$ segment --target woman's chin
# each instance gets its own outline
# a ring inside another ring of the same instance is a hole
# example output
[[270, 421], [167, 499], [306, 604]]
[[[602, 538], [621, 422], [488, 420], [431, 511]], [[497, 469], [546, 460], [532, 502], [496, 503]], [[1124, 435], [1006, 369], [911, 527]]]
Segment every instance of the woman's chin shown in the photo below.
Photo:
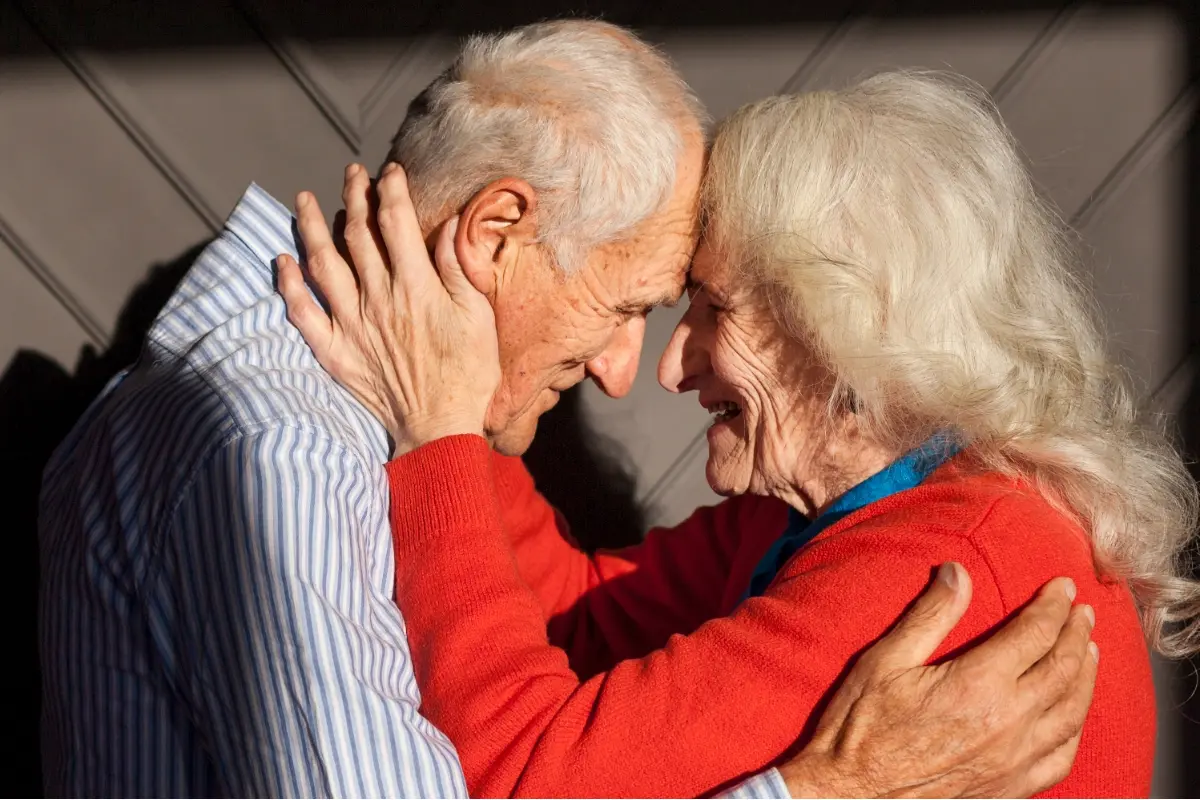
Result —
[[728, 464], [719, 465], [713, 455], [710, 447], [710, 454], [706, 466], [706, 479], [713, 492], [724, 497], [731, 497], [745, 493], [746, 489], [744, 483], [736, 480], [734, 476], [735, 471], [730, 469]]
[[743, 468], [751, 453], [742, 434], [744, 430], [744, 421], [739, 413], [737, 417], [711, 425], [707, 432], [708, 456], [706, 463], [706, 479], [711, 489], [720, 496], [729, 497], [743, 494], [748, 491], [749, 471]]

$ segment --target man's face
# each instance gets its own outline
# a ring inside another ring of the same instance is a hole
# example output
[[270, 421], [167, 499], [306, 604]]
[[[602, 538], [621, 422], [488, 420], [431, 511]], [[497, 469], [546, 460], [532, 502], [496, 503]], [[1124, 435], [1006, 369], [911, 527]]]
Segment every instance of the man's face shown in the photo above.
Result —
[[704, 153], [701, 136], [689, 136], [672, 197], [665, 208], [643, 224], [631, 240], [599, 248], [579, 270], [566, 277], [555, 269], [528, 269], [509, 280], [499, 279], [493, 303], [497, 322], [503, 378], [489, 410], [487, 428], [494, 446], [504, 454], [519, 455], [531, 445], [539, 417], [556, 404], [560, 393], [590, 376], [607, 395], [620, 398], [629, 392], [638, 367], [647, 315], [656, 305], [675, 302], [681, 294], [698, 235], [697, 208]]

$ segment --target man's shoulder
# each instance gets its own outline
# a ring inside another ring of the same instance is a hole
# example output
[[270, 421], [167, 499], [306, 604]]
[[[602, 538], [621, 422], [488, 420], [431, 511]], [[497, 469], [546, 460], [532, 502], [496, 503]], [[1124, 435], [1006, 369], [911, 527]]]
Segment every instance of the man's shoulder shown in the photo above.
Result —
[[[387, 453], [386, 437], [380, 425], [317, 364], [305, 345], [277, 327], [259, 328], [235, 340], [226, 339], [219, 344], [219, 358], [195, 350], [179, 355], [164, 352], [149, 344], [140, 360], [103, 401], [96, 423], [107, 429], [120, 428], [127, 436], [168, 441], [155, 460], [181, 460], [194, 462], [229, 444], [267, 439], [286, 440], [286, 446], [297, 451], [313, 446], [333, 449], [352, 459], [379, 466]], [[241, 447], [247, 454], [255, 449]]]
[[[187, 341], [176, 337], [173, 348], [151, 335], [137, 363], [116, 379], [83, 417], [56, 454], [46, 472], [46, 485], [72, 496], [91, 490], [112, 494], [119, 485], [126, 496], [149, 495], [169, 504], [196, 471], [224, 450], [235, 445], [250, 467], [256, 459], [273, 459], [315, 448], [338, 456], [321, 461], [329, 470], [340, 465], [368, 474], [387, 460], [386, 433], [362, 406], [321, 368], [297, 332], [287, 322], [282, 300], [271, 293]], [[296, 457], [295, 469], [302, 471], [315, 461]], [[254, 447], [255, 442], [271, 443], [271, 447]]]

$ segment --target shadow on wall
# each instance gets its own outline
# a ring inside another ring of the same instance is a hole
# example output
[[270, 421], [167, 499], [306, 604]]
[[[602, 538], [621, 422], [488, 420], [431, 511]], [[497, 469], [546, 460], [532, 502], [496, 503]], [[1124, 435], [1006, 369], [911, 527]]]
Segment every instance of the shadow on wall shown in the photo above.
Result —
[[[6, 778], [7, 794], [42, 797], [39, 736], [40, 692], [37, 622], [38, 569], [37, 508], [42, 471], [51, 454], [111, 378], [138, 358], [146, 332], [207, 242], [201, 242], [169, 262], [154, 266], [124, 304], [111, 346], [101, 354], [89, 346], [82, 351], [73, 375], [47, 356], [26, 349], [18, 352], [0, 378], [0, 460], [10, 488], [11, 510], [8, 605], [17, 619], [15, 637], [17, 679], [8, 723], [16, 730]], [[624, 460], [619, 444], [588, 429], [578, 388], [564, 393], [558, 406], [542, 418], [536, 443], [525, 458], [541, 491], [574, 522], [572, 532], [584, 548], [615, 547], [636, 541], [644, 531], [643, 514], [635, 501], [636, 478]]]

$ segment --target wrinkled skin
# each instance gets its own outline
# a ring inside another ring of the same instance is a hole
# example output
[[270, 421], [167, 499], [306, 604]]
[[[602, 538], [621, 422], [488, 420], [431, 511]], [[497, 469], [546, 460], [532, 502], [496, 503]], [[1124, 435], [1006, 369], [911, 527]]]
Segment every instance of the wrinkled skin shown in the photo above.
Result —
[[674, 393], [697, 391], [699, 403], [709, 412], [734, 407], [733, 417], [716, 417], [707, 432], [708, 450], [705, 475], [711, 488], [720, 495], [733, 496], [748, 493], [773, 496], [811, 517], [847, 489], [887, 466], [899, 456], [859, 436], [856, 417], [844, 408], [832, 418], [829, 411], [832, 376], [808, 346], [783, 331], [766, 299], [746, 285], [707, 242], [701, 241], [689, 275], [689, 307], [677, 325], [660, 359], [658, 373], [661, 386]]

